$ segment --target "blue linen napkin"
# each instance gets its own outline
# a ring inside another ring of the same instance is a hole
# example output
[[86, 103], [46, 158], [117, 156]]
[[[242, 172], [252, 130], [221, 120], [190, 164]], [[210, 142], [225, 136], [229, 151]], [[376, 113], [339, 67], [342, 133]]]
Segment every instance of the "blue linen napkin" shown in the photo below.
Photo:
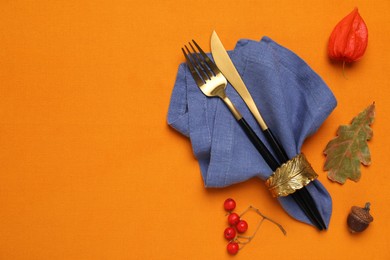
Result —
[[[259, 109], [264, 119], [282, 144], [291, 159], [300, 152], [304, 140], [318, 129], [337, 104], [334, 96], [322, 79], [300, 58], [295, 54], [267, 37], [263, 37], [261, 41], [243, 40], [238, 41], [234, 50], [229, 52], [231, 58]], [[180, 64], [168, 111], [168, 124], [184, 135], [190, 138], [194, 153], [199, 163], [203, 180], [206, 187], [224, 187], [256, 177], [266, 180], [272, 173], [272, 171], [249, 140], [224, 103], [218, 98], [209, 98], [204, 95], [197, 86], [185, 64]], [[319, 181], [315, 180], [307, 186], [327, 226], [329, 225], [332, 208], [331, 196]], [[228, 84], [226, 92], [241, 113], [263, 142], [270, 148], [254, 118], [236, 91]], [[291, 196], [277, 198], [286, 212], [294, 218], [305, 223], [312, 224], [295, 202]]]

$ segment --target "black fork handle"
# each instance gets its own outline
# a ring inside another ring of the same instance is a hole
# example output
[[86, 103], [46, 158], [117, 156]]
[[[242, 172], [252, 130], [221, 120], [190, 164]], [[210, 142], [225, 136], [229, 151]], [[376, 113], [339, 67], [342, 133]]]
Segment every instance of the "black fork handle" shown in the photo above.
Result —
[[252, 143], [261, 155], [272, 170], [273, 171], [274, 171], [279, 167], [279, 163], [278, 162], [260, 139], [243, 117], [240, 117], [242, 118], [237, 120], [243, 130]]
[[277, 139], [272, 132], [270, 128], [266, 128], [268, 129], [264, 129], [263, 132], [264, 135], [267, 139], [272, 148], [280, 162], [282, 164], [288, 161], [288, 156], [283, 147]]

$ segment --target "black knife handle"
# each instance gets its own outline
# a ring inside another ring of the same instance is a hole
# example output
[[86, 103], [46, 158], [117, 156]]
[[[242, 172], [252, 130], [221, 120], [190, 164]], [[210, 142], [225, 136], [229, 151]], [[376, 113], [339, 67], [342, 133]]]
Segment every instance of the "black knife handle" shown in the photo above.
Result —
[[243, 117], [241, 119], [237, 120], [241, 127], [244, 131], [252, 143], [272, 170], [273, 171], [274, 171], [279, 167], [279, 163], [278, 162], [260, 139]]

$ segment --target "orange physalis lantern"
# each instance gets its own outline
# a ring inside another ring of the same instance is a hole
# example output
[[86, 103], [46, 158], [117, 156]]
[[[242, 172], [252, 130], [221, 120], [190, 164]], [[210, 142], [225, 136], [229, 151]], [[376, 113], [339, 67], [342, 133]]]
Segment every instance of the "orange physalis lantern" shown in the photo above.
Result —
[[328, 54], [330, 58], [341, 61], [346, 62], [352, 62], [357, 60], [361, 58], [365, 52], [367, 46], [368, 40], [368, 32], [367, 27], [364, 21], [360, 15], [356, 7], [352, 12], [345, 17], [337, 24], [333, 30], [329, 39], [328, 48]]

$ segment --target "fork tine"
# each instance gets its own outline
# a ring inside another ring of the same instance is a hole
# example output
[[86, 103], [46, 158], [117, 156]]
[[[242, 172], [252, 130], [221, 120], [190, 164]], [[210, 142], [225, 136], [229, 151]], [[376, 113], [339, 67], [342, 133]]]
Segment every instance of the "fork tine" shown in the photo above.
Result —
[[[188, 68], [189, 67], [191, 75], [192, 75], [197, 85], [199, 86], [203, 84], [204, 84], [204, 82], [202, 78], [200, 77], [195, 68], [193, 62], [189, 56], [187, 56], [191, 54], [189, 53], [187, 54], [183, 47], [182, 50], [182, 51], [185, 57]], [[187, 50], [188, 52], [188, 48], [185, 46]]]
[[212, 71], [210, 67], [205, 63], [204, 57], [199, 54], [195, 49], [191, 43], [189, 41], [189, 44], [191, 48], [193, 51], [193, 56], [198, 60], [199, 64], [199, 65], [206, 73], [209, 79], [211, 79], [212, 76], [214, 76]]
[[[191, 53], [191, 52], [186, 45], [185, 47], [188, 53], [188, 55], [191, 59], [195, 69], [203, 80], [205, 82], [210, 79], [209, 75], [204, 71], [207, 71], [207, 68], [205, 68], [202, 66], [202, 62], [200, 61], [196, 55], [197, 55], [193, 47], [194, 53]], [[189, 44], [191, 45], [190, 42]]]
[[189, 59], [190, 59], [194, 68], [194, 69], [203, 81], [205, 84], [206, 82], [206, 81], [210, 79], [206, 73], [205, 73], [203, 69], [200, 65], [199, 63], [200, 63], [195, 57], [195, 56], [189, 49], [185, 44], [185, 48], [187, 51], [188, 55], [187, 55]]
[[191, 41], [195, 44], [196, 48], [197, 48], [204, 59], [213, 72], [215, 74], [220, 73], [220, 71], [213, 61], [209, 58], [196, 42], [197, 41], [193, 40]]

